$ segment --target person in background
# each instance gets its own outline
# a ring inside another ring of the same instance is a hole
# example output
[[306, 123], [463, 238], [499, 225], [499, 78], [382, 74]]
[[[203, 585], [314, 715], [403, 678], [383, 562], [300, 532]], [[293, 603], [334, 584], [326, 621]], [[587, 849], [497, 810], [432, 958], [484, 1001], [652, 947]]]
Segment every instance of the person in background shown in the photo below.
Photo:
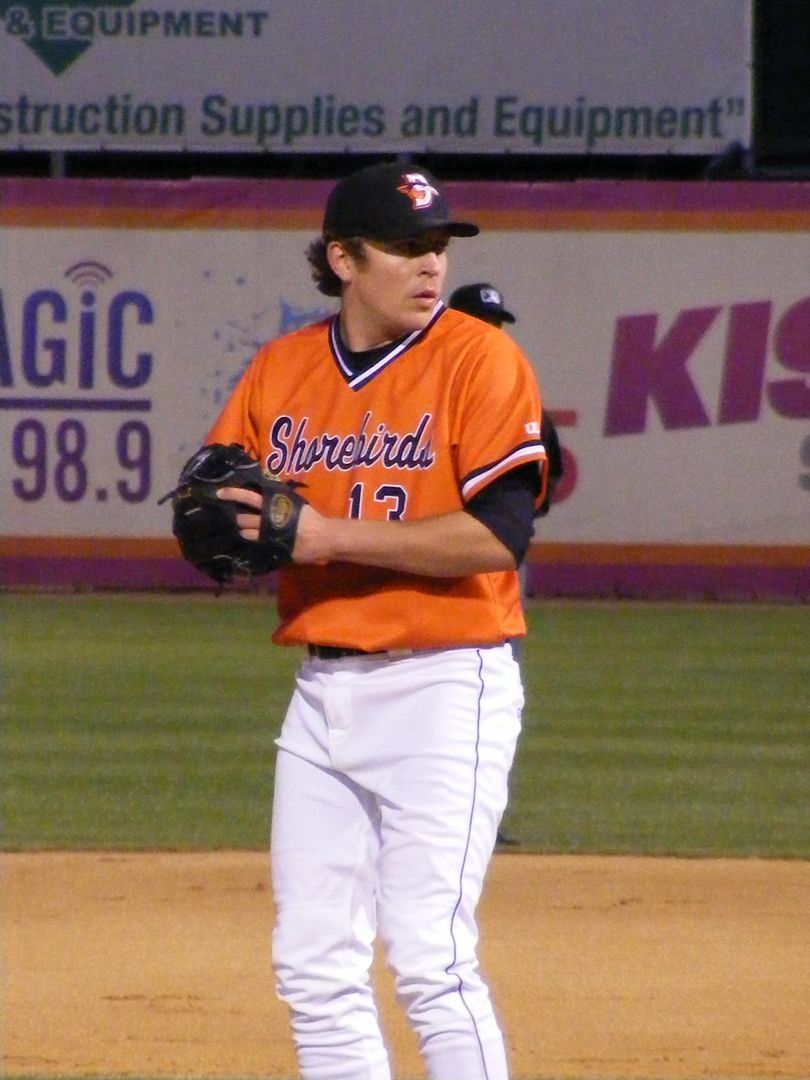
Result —
[[[477, 282], [460, 286], [451, 293], [447, 304], [450, 308], [464, 312], [500, 329], [506, 324], [514, 324], [517, 318], [506, 308], [503, 295], [497, 288], [486, 282]], [[535, 513], [536, 518], [548, 513], [554, 488], [563, 472], [561, 451], [557, 430], [548, 412], [544, 410], [542, 416], [541, 437], [547, 452], [548, 464], [548, 481], [545, 497]], [[519, 841], [508, 836], [500, 826], [497, 833], [497, 846], [501, 848], [518, 846]], [[511, 645], [518, 661], [522, 662], [523, 644], [522, 638], [514, 638]], [[526, 562], [520, 568], [521, 591], [525, 598]]]
[[448, 307], [470, 314], [500, 329], [505, 324], [515, 324], [516, 317], [506, 309], [503, 294], [489, 283], [473, 283], [458, 287], [451, 294], [448, 301]]
[[[506, 309], [503, 294], [495, 287], [488, 283], [483, 282], [464, 285], [457, 288], [450, 294], [447, 307], [466, 313], [500, 329], [506, 324], [513, 324], [517, 321], [515, 315]], [[535, 514], [535, 518], [547, 515], [550, 508], [554, 490], [563, 473], [562, 454], [556, 427], [549, 413], [544, 409], [541, 424], [541, 437], [546, 449], [548, 464], [548, 481], [544, 498]], [[525, 571], [525, 562], [521, 568]]]

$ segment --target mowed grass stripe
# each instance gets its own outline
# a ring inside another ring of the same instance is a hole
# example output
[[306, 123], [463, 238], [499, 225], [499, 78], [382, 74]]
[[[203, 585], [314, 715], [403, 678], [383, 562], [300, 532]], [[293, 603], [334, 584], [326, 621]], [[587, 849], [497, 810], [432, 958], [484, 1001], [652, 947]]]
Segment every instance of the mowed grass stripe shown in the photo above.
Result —
[[[810, 609], [802, 605], [531, 602], [523, 660], [528, 699], [504, 828], [527, 850], [810, 858]], [[2, 846], [8, 849], [44, 848], [197, 849], [265, 847], [268, 837], [275, 742], [302, 651], [274, 647], [269, 639], [277, 618], [272, 597], [257, 595], [5, 594], [0, 597], [3, 625]]]

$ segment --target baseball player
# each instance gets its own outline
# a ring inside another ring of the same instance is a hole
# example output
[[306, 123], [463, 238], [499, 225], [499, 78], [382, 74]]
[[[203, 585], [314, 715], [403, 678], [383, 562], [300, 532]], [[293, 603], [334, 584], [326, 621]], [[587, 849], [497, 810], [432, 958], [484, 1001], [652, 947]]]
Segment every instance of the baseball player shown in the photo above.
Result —
[[[290, 565], [279, 572], [277, 643], [307, 648], [278, 741], [270, 848], [277, 914], [272, 946], [278, 993], [289, 1006], [300, 1071], [305, 1080], [391, 1080], [370, 977], [375, 937], [379, 936], [431, 1080], [508, 1080], [504, 1040], [478, 964], [476, 910], [504, 806], [523, 702], [519, 668], [506, 641], [525, 632], [517, 574], [546, 485], [540, 393], [529, 361], [509, 337], [441, 302], [451, 238], [474, 236], [478, 227], [453, 218], [440, 183], [423, 167], [393, 162], [371, 165], [339, 181], [328, 198], [321, 233], [307, 254], [320, 292], [341, 299], [338, 314], [261, 347], [209, 435], [208, 443], [240, 443], [277, 476], [306, 486]], [[237, 520], [243, 538], [259, 538], [261, 495], [227, 486], [218, 495], [241, 505]]]

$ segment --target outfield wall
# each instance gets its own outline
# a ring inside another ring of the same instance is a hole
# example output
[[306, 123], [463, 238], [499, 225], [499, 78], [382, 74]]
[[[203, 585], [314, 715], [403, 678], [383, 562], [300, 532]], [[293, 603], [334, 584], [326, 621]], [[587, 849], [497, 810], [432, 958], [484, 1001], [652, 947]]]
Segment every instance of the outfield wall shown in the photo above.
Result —
[[[543, 595], [810, 596], [810, 186], [804, 184], [583, 182], [529, 185], [482, 182], [449, 184], [454, 209], [483, 225], [481, 237], [453, 243], [448, 290], [468, 280], [497, 283], [518, 320], [512, 331], [537, 368], [546, 405], [558, 422], [568, 470], [551, 514], [538, 523], [527, 576], [528, 591]], [[202, 438], [259, 343], [319, 317], [333, 308], [311, 283], [303, 251], [317, 230], [328, 183], [242, 180], [171, 182], [0, 179], [0, 454], [3, 460], [0, 571], [7, 586], [126, 587], [209, 587], [177, 557], [167, 506], [157, 504]]]

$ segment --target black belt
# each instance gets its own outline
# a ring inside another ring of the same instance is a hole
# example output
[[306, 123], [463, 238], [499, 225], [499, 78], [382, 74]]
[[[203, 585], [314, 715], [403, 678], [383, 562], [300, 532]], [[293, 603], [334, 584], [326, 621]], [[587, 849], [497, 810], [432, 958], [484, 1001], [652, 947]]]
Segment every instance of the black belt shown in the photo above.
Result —
[[333, 660], [351, 657], [370, 656], [379, 656], [385, 654], [381, 651], [371, 652], [365, 650], [354, 648], [348, 648], [326, 645], [309, 644], [307, 647], [310, 656], [315, 658]]

